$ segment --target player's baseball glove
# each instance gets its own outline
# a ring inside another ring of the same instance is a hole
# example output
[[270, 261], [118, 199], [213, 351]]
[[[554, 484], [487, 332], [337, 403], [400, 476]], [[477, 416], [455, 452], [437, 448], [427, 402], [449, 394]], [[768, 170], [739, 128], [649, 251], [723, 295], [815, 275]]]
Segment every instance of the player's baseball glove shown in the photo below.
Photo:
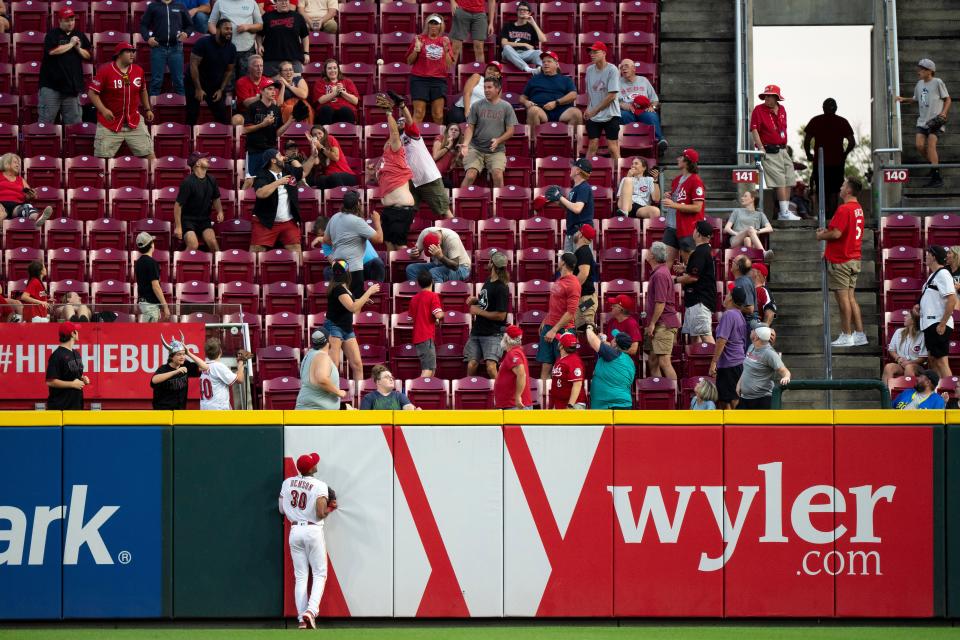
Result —
[[544, 196], [548, 202], [558, 202], [561, 197], [562, 193], [560, 187], [556, 185], [551, 185], [546, 188], [544, 192]]
[[331, 487], [328, 487], [328, 496], [327, 509], [328, 513], [334, 511], [337, 507], [337, 499], [335, 490]]
[[405, 102], [405, 98], [399, 94], [389, 89], [386, 93], [393, 102], [394, 106], [401, 107]]
[[927, 128], [930, 133], [936, 133], [942, 130], [948, 120], [941, 114], [939, 114], [933, 118], [932, 118], [925, 123], [925, 128]]
[[385, 109], [391, 109], [395, 106], [391, 97], [384, 93], [377, 93], [376, 96], [376, 104], [378, 108]]

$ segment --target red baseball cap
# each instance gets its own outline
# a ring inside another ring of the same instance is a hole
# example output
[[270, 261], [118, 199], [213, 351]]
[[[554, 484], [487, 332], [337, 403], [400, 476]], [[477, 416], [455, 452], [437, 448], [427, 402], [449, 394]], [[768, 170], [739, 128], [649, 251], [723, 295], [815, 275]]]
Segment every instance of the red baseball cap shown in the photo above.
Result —
[[776, 97], [779, 101], [783, 101], [784, 97], [781, 95], [781, 91], [779, 86], [771, 84], [766, 86], [763, 91], [759, 94], [759, 98], [762, 99], [768, 95], [772, 95]]
[[618, 305], [622, 307], [625, 311], [630, 312], [634, 311], [635, 307], [635, 300], [625, 294], [621, 294], [607, 299], [607, 303], [609, 306]]
[[441, 239], [439, 234], [435, 233], [429, 233], [424, 236], [422, 245], [425, 250], [431, 246], [440, 245]]
[[113, 58], [115, 59], [125, 51], [136, 51], [134, 46], [128, 42], [121, 42], [116, 44], [113, 54]]
[[635, 106], [640, 108], [645, 109], [651, 105], [651, 101], [645, 94], [639, 94], [634, 97], [633, 102]]
[[58, 19], [67, 19], [75, 17], [75, 13], [73, 9], [69, 7], [65, 7], [58, 12]]
[[75, 331], [79, 332], [81, 328], [79, 324], [67, 321], [60, 324], [59, 331], [60, 333], [66, 335], [72, 334]]
[[694, 163], [699, 163], [699, 153], [695, 149], [691, 148], [687, 148], [682, 151], [682, 156], [688, 160]]
[[507, 336], [514, 340], [520, 338], [523, 334], [522, 330], [519, 326], [515, 325], [509, 325], [506, 329]]
[[499, 71], [502, 73], [503, 69], [503, 65], [500, 62], [493, 60], [486, 62], [486, 68], [493, 67], [494, 67]]
[[547, 203], [545, 196], [539, 194], [534, 200], [532, 205], [534, 210], [539, 212], [543, 210]]
[[296, 462], [297, 469], [301, 474], [305, 474], [315, 467], [319, 463], [320, 457], [318, 453], [314, 452], [315, 453], [306, 454], [299, 456]]
[[591, 241], [593, 241], [596, 237], [596, 230], [592, 225], [588, 224], [584, 224], [578, 230], [582, 236]]
[[561, 347], [568, 348], [572, 348], [578, 346], [578, 341], [575, 333], [564, 333], [559, 336], [558, 341]]
[[766, 265], [762, 263], [753, 263], [751, 268], [760, 273], [766, 278], [770, 275]]
[[597, 41], [588, 49], [591, 51], [602, 51], [607, 54], [609, 48], [603, 42]]
[[541, 52], [541, 58], [548, 57], [552, 58], [559, 63], [560, 59], [556, 53], [550, 50], [546, 50]]

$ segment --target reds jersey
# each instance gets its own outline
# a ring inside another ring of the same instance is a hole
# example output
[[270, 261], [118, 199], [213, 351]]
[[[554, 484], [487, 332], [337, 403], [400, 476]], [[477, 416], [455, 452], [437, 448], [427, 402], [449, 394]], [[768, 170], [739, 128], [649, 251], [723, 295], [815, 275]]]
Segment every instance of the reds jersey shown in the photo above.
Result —
[[676, 211], [676, 228], [678, 237], [692, 236], [697, 221], [705, 219], [705, 201], [706, 195], [704, 183], [697, 174], [687, 174], [685, 180], [683, 175], [676, 176], [671, 185], [671, 198], [678, 204], [688, 204], [700, 203], [700, 208], [698, 212], [693, 214]]
[[837, 264], [861, 259], [862, 251], [862, 238], [864, 226], [864, 215], [860, 204], [855, 199], [840, 206], [835, 213], [827, 229], [837, 229], [841, 231], [841, 235], [839, 239], [827, 242], [824, 254], [824, 258], [829, 262]]
[[134, 129], [139, 125], [141, 116], [138, 110], [140, 103], [140, 93], [144, 85], [144, 70], [134, 63], [124, 72], [113, 62], [100, 66], [88, 89], [99, 95], [105, 107], [115, 115], [113, 121], [107, 121], [98, 110], [97, 117], [98, 123], [114, 132], [119, 132], [124, 125]]
[[764, 104], [758, 104], [751, 113], [750, 129], [758, 131], [761, 141], [765, 145], [787, 145], [787, 119], [786, 112], [783, 106], [779, 106], [776, 114]]
[[323, 521], [317, 519], [316, 508], [316, 502], [321, 497], [328, 498], [328, 488], [325, 483], [311, 476], [294, 476], [285, 479], [282, 485], [279, 500], [280, 509], [291, 523], [306, 522], [317, 524], [322, 527]]
[[578, 397], [572, 400], [570, 398], [572, 383], [584, 380], [584, 366], [579, 355], [574, 353], [561, 357], [554, 365], [551, 372], [553, 384], [550, 395], [552, 402], [551, 409], [566, 409], [570, 403], [586, 403], [585, 385], [581, 387]]
[[232, 410], [230, 389], [237, 379], [237, 375], [228, 367], [219, 361], [208, 362], [209, 370], [200, 375], [200, 410]]

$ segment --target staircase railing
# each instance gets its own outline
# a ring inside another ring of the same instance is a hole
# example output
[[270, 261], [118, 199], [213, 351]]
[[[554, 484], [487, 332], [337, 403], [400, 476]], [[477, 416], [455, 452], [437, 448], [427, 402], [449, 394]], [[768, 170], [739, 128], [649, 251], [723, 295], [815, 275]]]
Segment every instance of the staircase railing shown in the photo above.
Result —
[[749, 122], [748, 103], [749, 62], [748, 58], [749, 52], [748, 11], [749, 4], [748, 0], [735, 0], [735, 63], [737, 67], [735, 75], [735, 87], [737, 142], [737, 150], [747, 149], [749, 140], [748, 131]]
[[[824, 371], [825, 378], [829, 381], [833, 381], [832, 362], [832, 338], [830, 318], [828, 276], [826, 258], [821, 260], [821, 288], [823, 335]], [[818, 187], [818, 228], [826, 228], [826, 211], [825, 190]], [[818, 185], [825, 185], [824, 158], [823, 147], [819, 147], [817, 155], [818, 160], [817, 165]], [[832, 392], [828, 387], [827, 400], [827, 407], [833, 409]], [[821, 241], [821, 252], [825, 251], [826, 241]]]
[[[900, 94], [898, 36], [897, 25], [897, 13], [896, 0], [883, 0], [883, 22], [885, 41], [885, 75], [887, 94], [883, 99], [890, 99]], [[901, 152], [903, 148], [901, 118], [901, 104], [895, 100], [892, 107], [888, 109], [887, 126], [887, 142]]]

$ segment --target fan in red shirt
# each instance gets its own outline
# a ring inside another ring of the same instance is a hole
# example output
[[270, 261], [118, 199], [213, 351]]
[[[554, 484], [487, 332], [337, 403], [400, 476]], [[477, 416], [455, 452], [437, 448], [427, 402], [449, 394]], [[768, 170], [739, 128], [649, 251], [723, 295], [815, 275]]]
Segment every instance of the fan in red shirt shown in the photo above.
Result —
[[240, 113], [235, 113], [232, 120], [233, 125], [241, 127], [244, 123], [243, 112], [254, 103], [261, 99], [261, 90], [273, 83], [273, 79], [264, 75], [264, 65], [262, 56], [255, 54], [249, 57], [247, 74], [238, 79], [235, 86], [237, 110]]
[[357, 123], [357, 106], [360, 100], [360, 94], [354, 82], [344, 76], [338, 62], [331, 57], [324, 62], [324, 77], [317, 79], [314, 83], [311, 97], [316, 113], [315, 123], [323, 125], [344, 122], [353, 124]]
[[[410, 301], [409, 315], [413, 318], [413, 332], [412, 341], [416, 349], [421, 366], [420, 377], [428, 377], [433, 376], [436, 366], [436, 350], [435, 346], [436, 328], [436, 323], [443, 319], [443, 310], [439, 296], [432, 290], [433, 284], [433, 278], [429, 271], [424, 270], [419, 275], [417, 281], [421, 289]], [[439, 237], [434, 236], [433, 244], [439, 244]]]
[[576, 352], [579, 346], [575, 333], [566, 333], [559, 337], [558, 341], [561, 349], [561, 356], [554, 365], [552, 371], [553, 384], [550, 395], [552, 409], [586, 409], [587, 398], [584, 383], [584, 366], [580, 357]]
[[494, 406], [498, 409], [527, 409], [532, 408], [532, 403], [529, 386], [529, 367], [527, 359], [522, 347], [522, 330], [517, 325], [509, 325], [506, 330], [502, 339], [503, 354], [494, 384]]
[[417, 125], [424, 121], [427, 105], [430, 105], [432, 121], [437, 124], [443, 124], [445, 98], [448, 92], [447, 80], [450, 69], [457, 58], [450, 40], [443, 32], [444, 25], [442, 17], [437, 14], [430, 14], [426, 20], [423, 33], [416, 36], [408, 48], [405, 61], [412, 66], [411, 71], [409, 89], [413, 107], [413, 119]]
[[559, 356], [556, 336], [574, 327], [574, 321], [578, 309], [581, 292], [581, 283], [574, 273], [577, 268], [576, 258], [573, 253], [563, 253], [560, 262], [560, 278], [552, 283], [548, 305], [548, 311], [539, 329], [540, 340], [536, 360], [541, 363], [541, 379], [545, 385], [550, 376], [552, 366]]
[[767, 85], [758, 98], [764, 102], [755, 106], [751, 115], [750, 128], [754, 147], [765, 152], [762, 161], [766, 186], [776, 188], [779, 207], [779, 220], [800, 220], [798, 216], [789, 211], [790, 193], [797, 181], [793, 161], [787, 150], [787, 140], [788, 130], [786, 110], [781, 103], [784, 99], [777, 85]]
[[[677, 160], [677, 165], [681, 172], [672, 182], [669, 194], [662, 199], [661, 204], [668, 225], [663, 237], [663, 242], [672, 249], [667, 262], [672, 263], [680, 247], [679, 240], [685, 237], [692, 237], [695, 226], [698, 221], [705, 219], [705, 211], [706, 189], [698, 174], [699, 153], [694, 148], [686, 148]], [[675, 220], [671, 220], [671, 210], [674, 214]]]
[[384, 94], [377, 94], [377, 106], [383, 109], [387, 118], [389, 137], [384, 145], [383, 154], [376, 171], [377, 180], [382, 194], [382, 222], [385, 245], [389, 251], [397, 250], [406, 246], [408, 233], [416, 212], [415, 201], [409, 185], [413, 175], [407, 162], [398, 124], [393, 111], [399, 100], [399, 95], [395, 98]]
[[115, 46], [112, 63], [101, 65], [89, 87], [89, 96], [97, 111], [98, 124], [94, 144], [94, 156], [113, 159], [123, 142], [127, 143], [134, 155], [154, 159], [152, 140], [139, 111], [140, 104], [145, 105], [145, 121], [153, 123], [154, 115], [150, 105], [143, 69], [134, 63], [136, 51], [130, 43], [119, 43]]
[[43, 281], [47, 276], [47, 271], [41, 260], [31, 262], [28, 266], [28, 283], [20, 297], [23, 307], [22, 315], [24, 322], [48, 321], [50, 305], [48, 293]]

